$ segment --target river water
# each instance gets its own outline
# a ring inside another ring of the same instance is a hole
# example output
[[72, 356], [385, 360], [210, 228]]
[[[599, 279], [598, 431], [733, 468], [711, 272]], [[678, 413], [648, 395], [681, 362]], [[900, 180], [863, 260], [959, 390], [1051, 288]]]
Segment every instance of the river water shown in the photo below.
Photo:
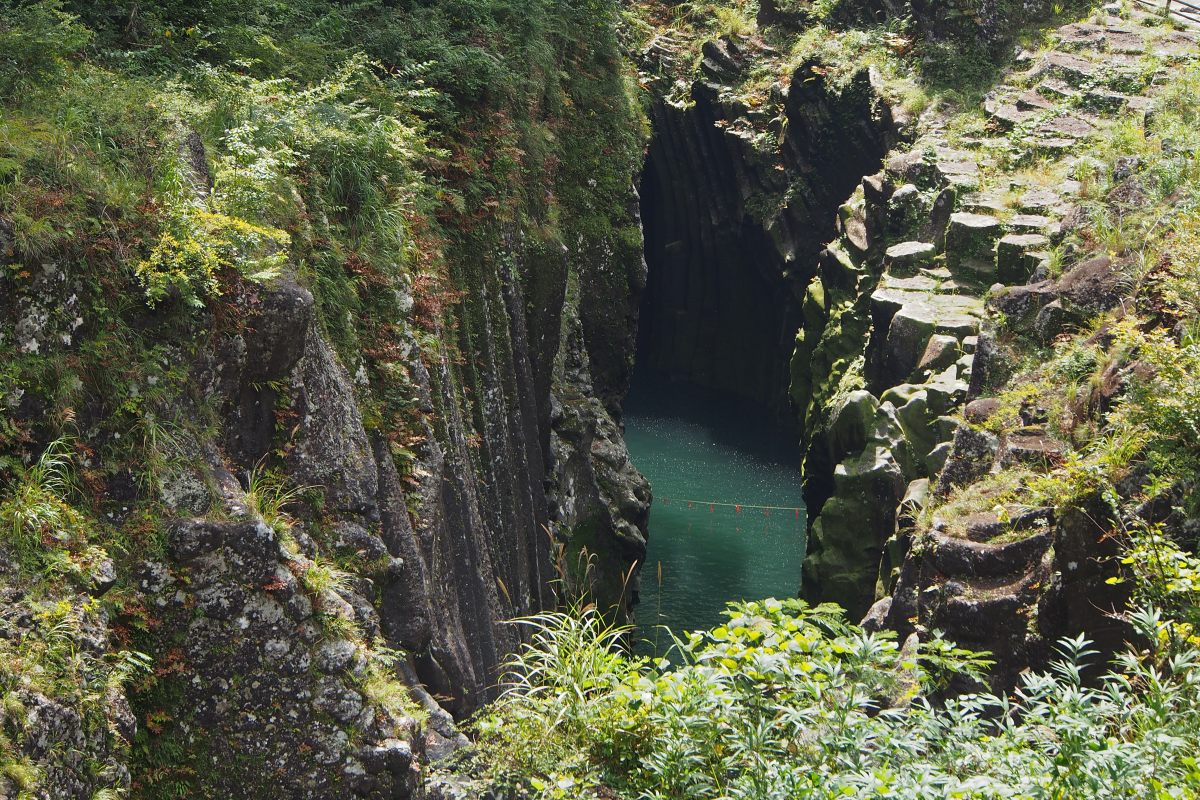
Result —
[[[767, 423], [762, 413], [735, 401], [687, 384], [673, 383], [638, 375], [625, 404], [626, 441], [634, 463], [651, 482], [655, 498], [650, 517], [648, 557], [642, 571], [640, 603], [636, 613], [645, 651], [666, 650], [671, 640], [659, 629], [663, 624], [678, 633], [720, 624], [726, 601], [797, 595], [805, 543], [805, 515], [798, 467], [800, 454], [794, 438]], [[748, 505], [781, 507], [767, 512]], [[738, 509], [709, 503], [742, 504]]]

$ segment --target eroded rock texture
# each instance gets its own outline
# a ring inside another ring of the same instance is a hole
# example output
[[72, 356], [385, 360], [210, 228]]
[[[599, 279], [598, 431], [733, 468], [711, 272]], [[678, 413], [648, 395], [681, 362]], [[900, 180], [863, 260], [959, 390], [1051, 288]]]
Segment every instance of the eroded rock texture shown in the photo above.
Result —
[[[889, 107], [878, 98], [865, 70], [840, 89], [828, 86], [813, 63], [799, 68], [785, 87], [776, 87], [771, 110], [751, 109], [731, 98], [725, 84], [738, 76], [753, 55], [731, 40], [719, 40], [705, 45], [704, 78], [693, 85], [687, 108], [659, 99], [652, 108], [654, 131], [643, 179], [643, 213], [647, 233], [646, 252], [651, 265], [640, 335], [639, 359], [647, 367], [679, 379], [721, 390], [766, 406], [781, 421], [794, 422], [788, 403], [789, 361], [806, 286], [813, 277], [820, 245], [835, 234], [833, 210], [880, 158], [897, 136]], [[668, 56], [661, 43], [644, 56], [651, 68]]]
[[[940, 630], [955, 641], [995, 654], [994, 685], [1007, 690], [1024, 668], [1045, 663], [1059, 637], [1084, 632], [1108, 654], [1130, 637], [1118, 614], [1128, 600], [1117, 557], [1122, 524], [1100, 498], [1084, 494], [1056, 506], [1001, 502], [1005, 475], [1049, 472], [1063, 462], [1068, 446], [1056, 439], [1036, 392], [1018, 403], [1002, 394], [1015, 369], [1004, 337], [1021, 336], [1045, 345], [1120, 304], [1128, 288], [1129, 265], [1071, 250], [1062, 273], [1053, 278], [1047, 250], [1081, 224], [1080, 185], [1068, 176], [1052, 185], [1034, 182], [1007, 166], [1036, 156], [1069, 172], [1093, 135], [1130, 113], [1145, 113], [1155, 92], [1154, 78], [1133, 73], [1138, 56], [1182, 59], [1195, 34], [1153, 31], [1136, 12], [1129, 20], [1109, 17], [1064, 26], [1053, 33], [1054, 48], [1042, 54], [1023, 53], [985, 101], [990, 137], [952, 148], [934, 121], [914, 145], [890, 154], [881, 173], [866, 178], [839, 212], [839, 235], [818, 258], [818, 276], [808, 288], [793, 363], [792, 395], [805, 419], [805, 475], [811, 527], [803, 580], [806, 598], [839, 602], [870, 628], [889, 627], [904, 636]], [[988, 41], [1005, 4], [971, 3], [938, 10], [928, 33], [962, 40], [965, 25]], [[1080, 413], [1102, 414], [1121, 383], [1120, 374], [1107, 374]], [[1139, 193], [1135, 177], [1127, 176], [1113, 202], [1128, 202]], [[914, 14], [933, 13], [916, 2]]]

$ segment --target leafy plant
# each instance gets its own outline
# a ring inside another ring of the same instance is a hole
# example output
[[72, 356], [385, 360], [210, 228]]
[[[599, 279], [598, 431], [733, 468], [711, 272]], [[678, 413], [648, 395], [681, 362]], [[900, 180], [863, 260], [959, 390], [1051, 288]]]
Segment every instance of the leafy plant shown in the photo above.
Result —
[[202, 307], [205, 299], [221, 294], [219, 275], [224, 270], [233, 271], [254, 282], [266, 283], [279, 277], [286, 262], [289, 237], [283, 231], [266, 228], [191, 205], [185, 205], [174, 215], [149, 255], [135, 266], [135, 273], [143, 286], [149, 303], [153, 306], [176, 294], [188, 305]]
[[[938, 642], [912, 650], [847, 625], [834, 608], [808, 608], [796, 600], [731, 605], [728, 624], [678, 641], [679, 664], [653, 663], [612, 652], [612, 635], [591, 612], [535, 617], [532, 646], [513, 660], [505, 695], [477, 724], [498, 777], [540, 798], [576, 797], [604, 787], [623, 795], [654, 799], [708, 797], [784, 800], [799, 798], [1058, 798], [1191, 797], [1200, 786], [1193, 752], [1200, 742], [1200, 651], [1186, 645], [1153, 649], [1120, 657], [1117, 669], [1096, 681], [1084, 679], [1095, 654], [1082, 637], [1061, 641], [1059, 658], [1045, 674], [1027, 674], [1014, 695], [968, 694], [936, 705], [925, 698], [934, 664], [970, 673], [984, 665], [977, 656]], [[1157, 630], [1157, 613], [1144, 611], [1134, 622]]]

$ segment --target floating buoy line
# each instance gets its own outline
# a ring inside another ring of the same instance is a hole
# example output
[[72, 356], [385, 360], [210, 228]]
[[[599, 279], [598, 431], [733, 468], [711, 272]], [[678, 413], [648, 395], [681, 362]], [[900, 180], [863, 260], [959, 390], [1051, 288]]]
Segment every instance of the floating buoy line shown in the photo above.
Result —
[[[772, 512], [793, 512], [795, 520], [800, 518], [801, 508], [792, 506], [787, 507], [741, 503], [734, 503], [674, 498], [675, 505], [684, 504], [690, 509], [707, 506], [709, 513], [715, 513], [716, 508], [733, 508], [736, 514], [746, 510], [761, 511], [765, 516], [770, 517]], [[663, 496], [657, 499], [664, 505], [671, 505], [672, 498]]]

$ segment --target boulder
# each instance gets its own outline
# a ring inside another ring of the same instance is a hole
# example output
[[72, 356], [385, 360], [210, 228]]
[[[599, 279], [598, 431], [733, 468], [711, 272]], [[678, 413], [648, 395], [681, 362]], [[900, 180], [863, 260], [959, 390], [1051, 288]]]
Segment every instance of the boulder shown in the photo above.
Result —
[[961, 353], [959, 342], [955, 337], [942, 334], [936, 334], [930, 338], [922, 355], [917, 365], [917, 372], [922, 373], [934, 374], [943, 370], [957, 361]]

